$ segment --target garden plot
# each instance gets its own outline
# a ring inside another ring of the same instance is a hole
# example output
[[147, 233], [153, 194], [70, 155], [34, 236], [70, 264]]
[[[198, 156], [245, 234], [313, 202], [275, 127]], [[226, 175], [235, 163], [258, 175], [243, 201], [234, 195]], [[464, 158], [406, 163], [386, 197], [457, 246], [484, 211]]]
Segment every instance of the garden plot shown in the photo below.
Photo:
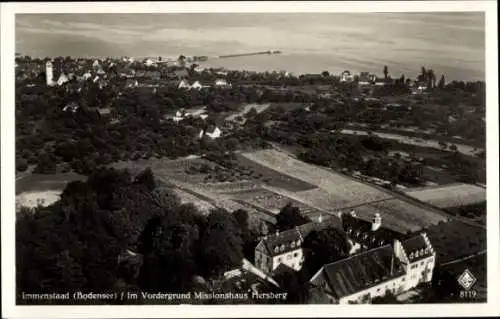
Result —
[[382, 218], [382, 224], [386, 227], [402, 233], [410, 232], [414, 232], [437, 224], [442, 221], [446, 221], [447, 219], [443, 213], [442, 215], [427, 209], [421, 208], [399, 199], [389, 199], [358, 206], [353, 208], [356, 212], [357, 215], [364, 219], [371, 219], [375, 213], [379, 213]]
[[[378, 189], [323, 168], [305, 163], [276, 150], [263, 150], [255, 152], [243, 153], [242, 156], [249, 160], [266, 167], [274, 170], [282, 174], [310, 184], [315, 185], [327, 193], [320, 193], [318, 197], [329, 195], [336, 197], [336, 201], [344, 202], [348, 205], [354, 205], [392, 198], [392, 195]], [[305, 196], [312, 196], [310, 193]], [[306, 188], [301, 191], [306, 191]]]
[[241, 180], [237, 182], [230, 182], [208, 183], [203, 183], [203, 187], [213, 192], [226, 194], [230, 194], [249, 191], [252, 190], [259, 190], [259, 184], [253, 181], [247, 180]]
[[434, 187], [423, 188], [411, 189], [405, 192], [407, 195], [423, 202], [425, 202], [440, 208], [449, 208], [477, 204], [486, 201], [486, 189], [482, 187], [470, 184], [459, 183], [458, 183]]

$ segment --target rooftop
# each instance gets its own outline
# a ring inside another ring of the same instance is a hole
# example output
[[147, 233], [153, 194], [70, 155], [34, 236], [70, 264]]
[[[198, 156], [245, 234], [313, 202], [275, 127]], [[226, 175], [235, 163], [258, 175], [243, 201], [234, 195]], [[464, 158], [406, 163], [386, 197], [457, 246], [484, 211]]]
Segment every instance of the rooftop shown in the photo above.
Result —
[[341, 298], [366, 289], [388, 280], [399, 277], [405, 274], [404, 268], [401, 263], [395, 255], [391, 245], [386, 245], [359, 254], [324, 266], [321, 271], [323, 276], [331, 291], [336, 298]]

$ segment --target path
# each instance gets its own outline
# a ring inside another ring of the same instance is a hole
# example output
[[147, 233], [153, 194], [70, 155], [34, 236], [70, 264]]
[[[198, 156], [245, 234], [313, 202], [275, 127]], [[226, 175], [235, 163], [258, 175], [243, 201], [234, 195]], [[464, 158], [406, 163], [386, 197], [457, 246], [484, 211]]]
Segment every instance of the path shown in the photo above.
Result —
[[443, 263], [439, 266], [446, 266], [458, 263], [466, 260], [471, 259], [475, 257], [480, 256], [486, 253], [488, 251], [485, 249], [483, 250], [482, 250], [473, 254], [450, 261]]

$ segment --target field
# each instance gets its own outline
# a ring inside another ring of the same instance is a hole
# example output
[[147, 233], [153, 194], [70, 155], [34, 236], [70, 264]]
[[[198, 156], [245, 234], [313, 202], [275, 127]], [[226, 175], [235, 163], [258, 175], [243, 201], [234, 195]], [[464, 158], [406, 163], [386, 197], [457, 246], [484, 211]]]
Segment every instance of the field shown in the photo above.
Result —
[[452, 184], [434, 187], [429, 187], [405, 190], [407, 195], [419, 200], [443, 209], [461, 206], [476, 204], [486, 201], [486, 189], [482, 187], [474, 185], [461, 183], [454, 183]]
[[402, 232], [411, 231], [409, 232], [417, 231], [423, 228], [435, 225], [442, 221], [446, 221], [448, 219], [443, 215], [439, 215], [434, 212], [411, 204], [399, 199], [389, 199], [357, 206], [353, 208], [358, 216], [366, 218], [372, 218], [375, 213], [380, 213], [383, 225], [394, 230]]
[[[335, 196], [337, 200], [344, 201], [348, 206], [352, 206], [364, 203], [385, 199], [393, 197], [387, 193], [326, 169], [305, 163], [289, 156], [285, 153], [274, 150], [262, 150], [251, 153], [244, 153], [243, 156], [248, 159], [266, 167], [271, 168], [284, 175], [290, 176], [310, 184], [315, 185], [323, 191], [319, 196]], [[307, 196], [314, 197], [310, 194], [306, 194]]]
[[[252, 153], [237, 154], [237, 161], [238, 165], [244, 167], [249, 170], [257, 172], [262, 176], [262, 180], [266, 185], [287, 190], [292, 192], [309, 190], [316, 188], [315, 181], [311, 182], [308, 182], [282, 172], [278, 168], [271, 165], [267, 165], [254, 160], [247, 155]], [[258, 151], [252, 154], [263, 152], [264, 151]]]
[[487, 245], [486, 234], [486, 229], [478, 226], [474, 226], [453, 220], [448, 222], [429, 227], [425, 230], [429, 236], [429, 238], [435, 249], [439, 259], [439, 263], [445, 263], [450, 261], [477, 253], [486, 249]]

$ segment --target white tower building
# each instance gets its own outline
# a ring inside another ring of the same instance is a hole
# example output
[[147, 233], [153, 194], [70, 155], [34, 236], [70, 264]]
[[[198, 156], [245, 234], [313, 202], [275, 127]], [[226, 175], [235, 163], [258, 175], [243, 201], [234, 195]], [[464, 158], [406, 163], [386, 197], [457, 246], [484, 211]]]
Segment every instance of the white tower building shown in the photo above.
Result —
[[47, 86], [51, 86], [54, 84], [53, 79], [53, 65], [51, 61], [47, 61], [46, 66], [46, 82]]

